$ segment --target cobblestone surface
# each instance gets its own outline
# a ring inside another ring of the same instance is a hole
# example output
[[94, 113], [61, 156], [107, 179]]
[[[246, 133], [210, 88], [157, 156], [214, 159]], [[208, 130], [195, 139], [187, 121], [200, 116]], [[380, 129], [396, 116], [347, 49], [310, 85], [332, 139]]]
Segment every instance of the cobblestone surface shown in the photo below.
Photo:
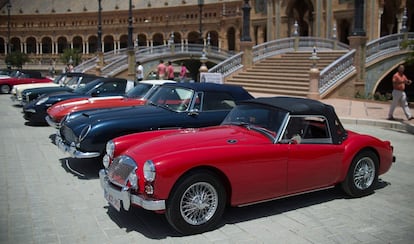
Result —
[[362, 198], [350, 199], [339, 190], [331, 189], [246, 207], [227, 209], [221, 224], [215, 231], [192, 236], [181, 236], [170, 228], [164, 216], [138, 209], [128, 212], [118, 212], [107, 205], [97, 175], [102, 163], [91, 160], [77, 160], [69, 158], [60, 152], [52, 142], [54, 129], [50, 127], [25, 125], [21, 112], [21, 108], [13, 106], [8, 95], [0, 95], [0, 243], [150, 243], [154, 242], [173, 243], [414, 243], [414, 168], [413, 151], [414, 135], [396, 129], [354, 124], [344, 124], [347, 128], [374, 135], [380, 138], [391, 140], [394, 146], [397, 160], [388, 173], [380, 177], [381, 181], [375, 194]]

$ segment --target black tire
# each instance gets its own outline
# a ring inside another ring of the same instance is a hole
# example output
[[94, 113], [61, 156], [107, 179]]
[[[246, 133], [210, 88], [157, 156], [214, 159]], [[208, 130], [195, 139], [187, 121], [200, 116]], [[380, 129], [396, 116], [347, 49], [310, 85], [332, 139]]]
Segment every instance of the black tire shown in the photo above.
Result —
[[9, 85], [5, 84], [4, 84], [0, 86], [0, 92], [4, 94], [6, 94], [10, 93], [11, 88], [10, 87]]
[[354, 158], [349, 169], [345, 180], [341, 184], [343, 189], [346, 193], [352, 197], [359, 197], [367, 195], [372, 193], [378, 181], [378, 173], [379, 161], [377, 155], [371, 151], [365, 150], [358, 153]]
[[209, 171], [196, 171], [186, 176], [178, 182], [172, 191], [167, 202], [166, 211], [166, 217], [169, 223], [174, 229], [183, 234], [187, 235], [205, 232], [216, 227], [221, 219], [226, 203], [226, 192], [222, 183], [216, 175], [208, 172]]

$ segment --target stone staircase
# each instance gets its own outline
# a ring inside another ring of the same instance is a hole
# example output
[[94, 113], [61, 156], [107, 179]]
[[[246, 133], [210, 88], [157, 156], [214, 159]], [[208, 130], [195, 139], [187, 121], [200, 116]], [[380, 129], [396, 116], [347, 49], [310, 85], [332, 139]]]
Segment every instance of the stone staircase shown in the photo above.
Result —
[[[247, 90], [252, 93], [259, 93], [277, 95], [306, 97], [309, 91], [309, 71], [312, 65], [312, 60], [308, 59], [312, 56], [312, 52], [291, 52], [276, 56], [267, 58], [256, 63], [250, 68], [244, 71], [241, 71], [229, 77], [225, 81], [226, 84], [231, 84], [243, 86]], [[316, 54], [320, 58], [317, 62], [317, 68], [321, 71], [334, 61], [346, 53], [346, 51], [320, 51]]]

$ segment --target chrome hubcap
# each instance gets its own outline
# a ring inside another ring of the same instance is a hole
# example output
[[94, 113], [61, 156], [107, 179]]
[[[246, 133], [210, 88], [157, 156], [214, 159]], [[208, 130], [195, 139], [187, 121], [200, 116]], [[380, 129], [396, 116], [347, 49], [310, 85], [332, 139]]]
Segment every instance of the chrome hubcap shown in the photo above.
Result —
[[372, 159], [368, 157], [364, 157], [359, 160], [356, 165], [354, 172], [354, 183], [357, 188], [361, 190], [365, 190], [371, 186], [374, 180], [375, 176], [375, 165]]
[[180, 209], [181, 215], [188, 224], [195, 225], [200, 225], [206, 222], [212, 218], [217, 209], [218, 201], [218, 196], [217, 192], [211, 184], [204, 182], [200, 182], [192, 185], [185, 191], [181, 199], [180, 205]]

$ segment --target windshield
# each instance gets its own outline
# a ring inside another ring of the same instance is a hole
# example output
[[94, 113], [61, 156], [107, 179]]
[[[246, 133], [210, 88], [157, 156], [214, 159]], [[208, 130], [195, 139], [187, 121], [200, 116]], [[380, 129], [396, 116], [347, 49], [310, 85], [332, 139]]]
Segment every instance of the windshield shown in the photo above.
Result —
[[99, 80], [95, 80], [93, 81], [88, 83], [84, 86], [80, 86], [73, 91], [76, 93], [84, 94], [91, 90], [98, 84], [102, 81]]
[[138, 83], [134, 88], [130, 90], [126, 93], [126, 97], [131, 98], [141, 98], [148, 93], [148, 92], [153, 86], [152, 84], [140, 83]]
[[227, 116], [222, 123], [222, 125], [240, 125], [245, 126], [250, 129], [254, 129], [264, 133], [268, 136], [271, 135], [274, 139], [278, 133], [284, 120], [287, 115], [286, 111], [281, 110], [267, 106], [255, 104], [243, 104], [235, 107]]
[[173, 111], [180, 112], [188, 111], [191, 106], [192, 99], [194, 96], [194, 90], [188, 89], [189, 88], [177, 87], [163, 86], [158, 89], [154, 93], [149, 99], [148, 104], [158, 106], [169, 109]]

